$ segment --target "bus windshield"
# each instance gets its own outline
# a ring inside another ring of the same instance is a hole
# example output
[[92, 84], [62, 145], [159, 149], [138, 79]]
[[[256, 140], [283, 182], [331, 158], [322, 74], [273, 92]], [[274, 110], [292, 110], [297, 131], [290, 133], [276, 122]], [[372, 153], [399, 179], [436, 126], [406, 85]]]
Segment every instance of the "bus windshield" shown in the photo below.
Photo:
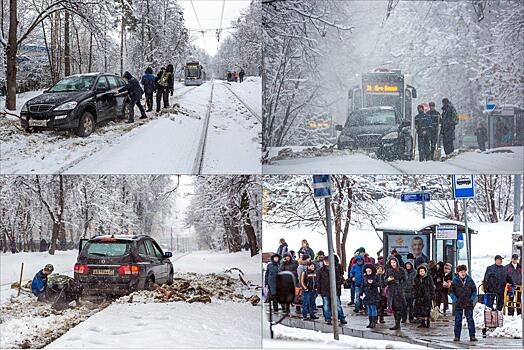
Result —
[[364, 107], [369, 107], [388, 106], [394, 108], [399, 115], [402, 111], [401, 104], [401, 97], [397, 94], [373, 94], [365, 93]]
[[191, 77], [197, 77], [200, 75], [200, 71], [198, 66], [195, 65], [191, 65], [186, 67], [186, 76]]
[[348, 126], [376, 125], [394, 125], [396, 121], [395, 120], [395, 115], [394, 111], [390, 110], [381, 110], [372, 112], [368, 111], [364, 112], [361, 111], [351, 114], [348, 119]]

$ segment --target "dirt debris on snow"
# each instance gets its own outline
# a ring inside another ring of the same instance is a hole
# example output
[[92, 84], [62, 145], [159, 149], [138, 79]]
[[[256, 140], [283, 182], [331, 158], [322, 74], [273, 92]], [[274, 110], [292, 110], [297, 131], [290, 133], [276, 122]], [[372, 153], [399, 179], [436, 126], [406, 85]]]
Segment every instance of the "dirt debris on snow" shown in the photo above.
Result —
[[96, 304], [88, 301], [84, 301], [74, 308], [70, 308], [62, 310], [53, 309], [50, 303], [38, 302], [35, 296], [23, 293], [18, 297], [13, 297], [7, 302], [0, 306], [0, 326], [2, 330], [2, 334], [0, 340], [0, 348], [42, 348], [61, 336], [69, 330], [109, 305], [109, 302], [104, 302], [100, 304]]
[[335, 151], [335, 145], [322, 145], [324, 146], [312, 147], [308, 147], [303, 149], [299, 151], [293, 151], [292, 147], [287, 147], [280, 150], [276, 156], [272, 157], [268, 160], [270, 164], [272, 161], [285, 160], [300, 158], [310, 158], [326, 156], [333, 154]]
[[205, 303], [210, 303], [214, 300], [240, 302], [238, 303], [246, 302], [250, 303], [254, 306], [259, 304], [260, 300], [257, 294], [257, 286], [240, 278], [238, 279], [225, 274], [215, 274], [177, 273], [174, 278], [173, 284], [170, 286], [166, 284], [160, 285], [154, 284], [152, 290], [135, 292], [117, 299], [118, 303], [177, 302], [183, 302], [192, 303], [196, 302]]

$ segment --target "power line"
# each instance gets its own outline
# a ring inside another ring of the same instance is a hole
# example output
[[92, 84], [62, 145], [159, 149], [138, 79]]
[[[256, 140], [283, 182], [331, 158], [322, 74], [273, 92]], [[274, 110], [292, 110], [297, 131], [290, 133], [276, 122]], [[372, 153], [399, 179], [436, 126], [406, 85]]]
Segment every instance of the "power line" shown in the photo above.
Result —
[[204, 34], [205, 32], [202, 27], [198, 18], [198, 16], [196, 10], [194, 6], [193, 0], [190, 0], [191, 5], [193, 10], [202, 35], [204, 47], [204, 51], [206, 51], [206, 47], [205, 38]]
[[217, 38], [217, 50], [219, 49], [220, 37], [222, 30], [222, 24], [224, 12], [225, 4], [225, 0], [223, 0], [222, 4], [221, 15], [220, 19], [219, 30], [218, 28], [216, 32]]

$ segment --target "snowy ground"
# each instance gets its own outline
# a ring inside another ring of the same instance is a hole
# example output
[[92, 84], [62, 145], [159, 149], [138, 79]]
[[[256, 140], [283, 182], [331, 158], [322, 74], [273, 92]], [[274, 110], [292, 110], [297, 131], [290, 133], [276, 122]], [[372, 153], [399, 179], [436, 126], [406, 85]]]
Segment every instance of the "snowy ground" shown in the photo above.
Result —
[[[399, 174], [403, 173], [420, 174], [466, 173], [471, 174], [486, 173], [509, 174], [524, 172], [524, 147], [519, 147], [508, 147], [498, 150], [505, 152], [496, 152], [497, 150], [490, 150], [483, 152], [472, 150], [461, 152], [444, 161], [429, 161], [425, 162], [411, 161], [400, 161], [386, 162], [378, 159], [372, 154], [356, 151], [342, 150], [334, 150], [326, 152], [324, 156], [314, 156], [302, 157], [294, 155], [284, 159], [270, 160], [281, 150], [288, 147], [270, 149], [269, 155], [270, 159], [269, 164], [263, 164], [263, 174], [309, 174], [332, 173], [363, 174]], [[305, 147], [291, 147], [294, 152], [304, 152]], [[310, 150], [305, 154], [311, 154]]]
[[[200, 141], [211, 90], [212, 81], [198, 87], [187, 87], [177, 83], [174, 96], [170, 98], [171, 105], [178, 102], [182, 113], [175, 114], [171, 112], [156, 117], [155, 112], [148, 113], [149, 119], [137, 121], [133, 124], [126, 124], [122, 121], [99, 126], [92, 135], [86, 138], [72, 136], [65, 132], [48, 131], [35, 134], [27, 134], [21, 130], [18, 119], [12, 117], [0, 119], [0, 134], [2, 138], [0, 158], [0, 174], [77, 173], [131, 173], [135, 174], [150, 173], [192, 173]], [[238, 100], [235, 96], [224, 87], [222, 81], [215, 81], [214, 95], [203, 168], [203, 172], [214, 173], [260, 173], [261, 123]], [[242, 85], [243, 94], [238, 95], [253, 109], [260, 109], [260, 104], [254, 96], [261, 93], [261, 78], [251, 78]], [[27, 100], [42, 92], [19, 94], [17, 102], [17, 114]], [[139, 114], [138, 109], [134, 112], [138, 119]]]
[[[150, 348], [154, 338], [154, 347], [180, 348], [225, 347], [259, 348], [261, 343], [261, 307], [250, 304], [216, 300], [209, 304], [193, 303], [113, 303], [107, 307], [98, 305], [88, 304], [80, 308], [58, 312], [51, 310], [47, 304], [37, 303], [33, 296], [25, 294], [15, 298], [16, 291], [9, 289], [10, 283], [18, 279], [20, 262], [25, 261], [24, 281], [31, 279], [36, 271], [47, 263], [53, 263], [57, 272], [70, 274], [76, 258], [76, 251], [59, 252], [53, 257], [46, 253], [0, 254], [1, 264], [2, 301], [0, 305], [3, 311], [0, 326], [0, 348], [21, 347], [24, 340], [30, 344], [43, 346], [55, 339], [48, 347], [55, 348], [112, 348], [119, 347]], [[245, 279], [259, 285], [261, 280], [260, 255], [251, 258], [249, 252], [229, 254], [223, 252], [200, 251], [185, 255], [175, 255], [172, 260], [177, 272], [221, 273], [233, 267], [241, 269], [245, 274]], [[34, 334], [39, 334], [39, 339], [33, 338]]]

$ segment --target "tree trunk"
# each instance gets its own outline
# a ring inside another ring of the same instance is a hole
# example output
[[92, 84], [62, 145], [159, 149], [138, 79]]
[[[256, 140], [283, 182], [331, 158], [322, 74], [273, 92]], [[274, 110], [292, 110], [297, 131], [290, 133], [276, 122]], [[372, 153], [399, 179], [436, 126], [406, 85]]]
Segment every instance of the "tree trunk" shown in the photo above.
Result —
[[[88, 68], [88, 70], [89, 74], [92, 70], [92, 52], [93, 44], [92, 46], [93, 38], [93, 34], [94, 33], [90, 32], [89, 53]], [[107, 72], [107, 70], [103, 70], [106, 72]]]
[[125, 27], [124, 14], [122, 14], [121, 24], [120, 43], [120, 76], [123, 76], [124, 70], [123, 66], [124, 62], [124, 35]]
[[256, 256], [259, 252], [255, 231], [252, 225], [251, 219], [249, 213], [249, 197], [246, 190], [242, 195], [241, 206], [241, 210], [243, 214], [243, 224], [244, 230], [247, 236], [248, 241], [250, 248], [251, 256]]
[[71, 75], [71, 67], [70, 44], [70, 16], [69, 11], [66, 10], [64, 14], [64, 75], [67, 76]]
[[16, 66], [17, 44], [17, 28], [18, 24], [17, 17], [17, 0], [10, 0], [10, 6], [9, 10], [10, 14], [8, 41], [6, 49], [7, 68], [6, 75], [6, 110], [16, 110]]

